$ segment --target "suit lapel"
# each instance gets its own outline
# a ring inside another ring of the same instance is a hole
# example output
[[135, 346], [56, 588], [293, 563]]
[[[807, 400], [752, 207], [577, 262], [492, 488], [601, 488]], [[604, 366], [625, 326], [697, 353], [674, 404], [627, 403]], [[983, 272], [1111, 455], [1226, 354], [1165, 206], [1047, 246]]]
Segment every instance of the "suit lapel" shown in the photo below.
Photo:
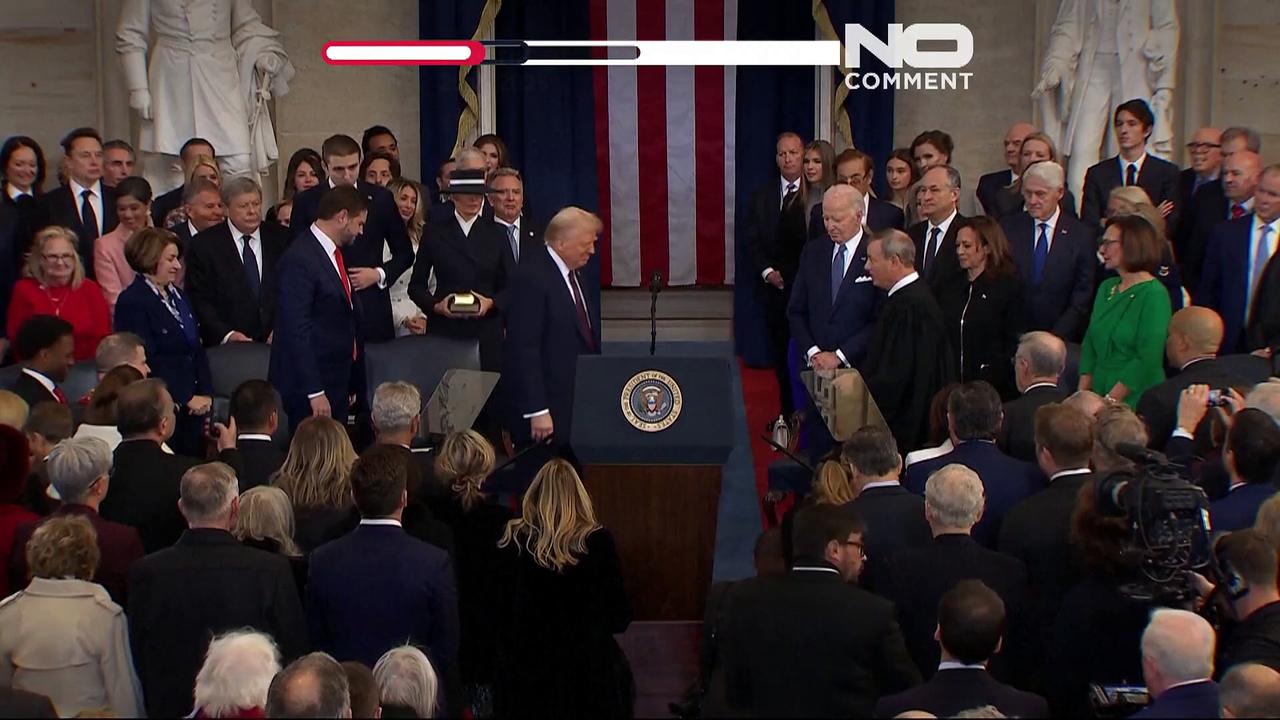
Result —
[[222, 260], [228, 269], [235, 268], [239, 270], [235, 282], [238, 290], [243, 296], [248, 297], [250, 292], [248, 285], [242, 256], [237, 249], [236, 237], [231, 225], [228, 223], [223, 225], [215, 240], [215, 251], [222, 256]]
[[[868, 234], [864, 231], [858, 245], [853, 252], [853, 256], [843, 276], [841, 284], [835, 299], [829, 311], [833, 314], [859, 276], [861, 268], [865, 266], [864, 250], [868, 243]], [[827, 287], [830, 294], [830, 272], [828, 272]]]
[[[310, 250], [320, 263], [324, 271], [323, 275], [329, 278], [328, 282], [343, 299], [347, 299], [347, 291], [334, 265], [333, 259], [327, 256], [323, 247], [313, 233], [308, 232], [308, 237], [303, 239], [309, 240]], [[354, 294], [348, 302], [348, 306], [352, 307], [354, 300]]]

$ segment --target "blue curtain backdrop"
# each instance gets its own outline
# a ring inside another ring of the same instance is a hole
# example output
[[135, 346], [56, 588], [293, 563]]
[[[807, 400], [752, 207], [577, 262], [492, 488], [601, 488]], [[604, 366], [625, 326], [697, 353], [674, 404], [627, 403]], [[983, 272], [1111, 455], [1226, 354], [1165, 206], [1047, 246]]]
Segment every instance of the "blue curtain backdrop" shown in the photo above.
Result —
[[[458, 68], [422, 66], [420, 70], [420, 112], [422, 181], [433, 186], [436, 170], [441, 162], [449, 157], [457, 136], [458, 119], [464, 105], [458, 90]], [[426, 40], [449, 40], [470, 39], [476, 30], [485, 0], [421, 0], [419, 4], [419, 38]], [[475, 88], [475, 72], [469, 78]]]

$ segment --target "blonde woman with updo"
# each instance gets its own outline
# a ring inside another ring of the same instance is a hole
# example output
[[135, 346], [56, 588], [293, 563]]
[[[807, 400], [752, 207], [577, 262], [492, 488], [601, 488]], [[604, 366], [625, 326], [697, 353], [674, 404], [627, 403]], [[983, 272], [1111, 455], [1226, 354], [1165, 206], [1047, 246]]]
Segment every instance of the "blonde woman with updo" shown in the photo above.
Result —
[[629, 665], [613, 636], [629, 627], [631, 614], [612, 534], [598, 523], [589, 497], [572, 465], [557, 457], [540, 469], [522, 500], [522, 517], [509, 522], [498, 544], [504, 551], [500, 574], [502, 585], [498, 623], [498, 654], [494, 693], [496, 716], [513, 716], [631, 718], [635, 689]]

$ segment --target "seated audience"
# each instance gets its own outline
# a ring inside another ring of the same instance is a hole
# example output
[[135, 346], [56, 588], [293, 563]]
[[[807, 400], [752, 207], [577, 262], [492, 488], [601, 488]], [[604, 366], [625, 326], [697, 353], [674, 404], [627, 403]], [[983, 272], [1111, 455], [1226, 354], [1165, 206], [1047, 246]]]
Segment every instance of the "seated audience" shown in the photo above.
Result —
[[1235, 666], [1226, 673], [1219, 686], [1220, 716], [1224, 718], [1272, 718], [1280, 716], [1280, 672], [1262, 665], [1249, 663]]
[[723, 707], [709, 708], [707, 715], [870, 717], [877, 698], [917, 685], [920, 678], [905, 649], [891, 603], [853, 585], [863, 565], [864, 525], [855, 515], [835, 506], [818, 505], [802, 509], [796, 517], [794, 542], [797, 558], [791, 571], [781, 576], [752, 578], [739, 583], [725, 601], [720, 638], [720, 665], [717, 671], [718, 683], [724, 688]]
[[573, 466], [561, 459], [553, 459], [540, 469], [523, 498], [521, 516], [508, 522], [498, 545], [503, 551], [495, 574], [502, 579], [497, 602], [497, 660], [494, 682], [495, 715], [590, 716], [631, 716], [634, 699], [634, 685], [629, 663], [613, 636], [631, 625], [631, 608], [624, 588], [613, 535], [596, 521], [593, 505]]
[[1211, 678], [1213, 674], [1215, 637], [1212, 626], [1203, 618], [1193, 612], [1160, 607], [1152, 612], [1150, 622], [1141, 636], [1142, 670], [1152, 703], [1131, 717], [1138, 718], [1213, 718], [1219, 710], [1218, 688]]
[[1226, 497], [1213, 502], [1210, 507], [1211, 526], [1214, 532], [1229, 532], [1253, 526], [1260, 505], [1280, 489], [1275, 482], [1277, 469], [1280, 465], [1280, 428], [1270, 417], [1260, 410], [1246, 408], [1235, 414], [1228, 432], [1223, 460], [1231, 482]]
[[116, 205], [120, 223], [114, 230], [95, 241], [93, 259], [95, 280], [99, 284], [107, 302], [109, 310], [113, 314], [119, 294], [133, 282], [136, 273], [128, 264], [125, 255], [125, 245], [135, 232], [150, 225], [152, 190], [148, 182], [140, 177], [128, 177], [116, 187]]
[[234, 420], [237, 433], [236, 444], [240, 451], [244, 467], [239, 478], [241, 493], [258, 486], [270, 484], [272, 477], [284, 463], [285, 453], [278, 448], [273, 439], [279, 427], [280, 401], [276, 392], [266, 380], [252, 379], [242, 383], [234, 390], [230, 399], [230, 417]]
[[199, 325], [201, 341], [208, 347], [231, 342], [267, 342], [274, 326], [277, 265], [290, 240], [288, 233], [272, 224], [262, 222], [262, 189], [253, 178], [241, 177], [230, 180], [222, 187], [221, 194], [228, 220], [205, 229], [188, 244], [185, 259], [187, 273], [185, 287]]
[[[447, 553], [408, 535], [400, 524], [406, 501], [406, 467], [395, 452], [384, 446], [374, 446], [358, 459], [350, 474], [351, 493], [361, 517], [359, 527], [343, 537], [318, 547], [312, 554], [307, 592], [308, 618], [312, 645], [342, 660], [356, 660], [372, 666], [384, 652], [407, 640], [426, 647], [446, 677], [456, 667], [458, 646], [458, 612], [455, 580]], [[377, 592], [351, 592], [353, 586], [368, 588]], [[414, 573], [404, 573], [406, 567], [414, 567]]]
[[211, 409], [212, 378], [207, 356], [200, 342], [198, 323], [184, 293], [179, 291], [176, 280], [182, 266], [178, 258], [182, 245], [173, 233], [146, 227], [132, 236], [126, 246], [126, 257], [137, 275], [133, 283], [120, 294], [116, 304], [115, 324], [116, 330], [133, 332], [143, 341], [152, 376], [164, 380], [179, 409], [173, 444], [181, 452], [197, 456], [203, 451], [203, 418]]
[[32, 464], [30, 473], [21, 503], [29, 510], [43, 517], [49, 515], [57, 506], [57, 500], [49, 495], [49, 482], [46, 465], [46, 458], [55, 445], [73, 434], [74, 422], [71, 407], [47, 401], [37, 404], [31, 411], [23, 430], [27, 437]]
[[1034, 465], [1013, 459], [1000, 451], [995, 444], [1002, 421], [1000, 398], [994, 389], [984, 381], [964, 383], [949, 396], [947, 410], [948, 426], [955, 449], [948, 454], [910, 466], [906, 473], [906, 488], [923, 495], [927, 479], [936, 471], [949, 464], [959, 464], [974, 470], [985, 486], [986, 505], [973, 535], [975, 540], [987, 547], [995, 546], [996, 535], [1005, 512], [1022, 499], [1043, 488], [1045, 479]]
[[1013, 359], [1014, 381], [1020, 397], [1004, 403], [1001, 432], [997, 442], [999, 448], [1013, 458], [1026, 462], [1036, 462], [1035, 415], [1038, 409], [1047, 404], [1061, 402], [1068, 392], [1059, 385], [1067, 354], [1065, 343], [1058, 337], [1046, 331], [1032, 331], [1021, 336]]
[[926, 447], [908, 452], [904, 459], [904, 468], [908, 468], [918, 462], [935, 458], [951, 452], [954, 448], [949, 434], [947, 418], [947, 404], [951, 393], [961, 385], [957, 382], [951, 382], [940, 389], [931, 399], [928, 414], [928, 427], [926, 441]]
[[127, 386], [145, 378], [138, 370], [129, 365], [121, 365], [107, 372], [91, 392], [89, 404], [84, 411], [81, 424], [76, 428], [74, 438], [94, 438], [105, 442], [112, 453], [123, 439], [117, 427], [118, 418], [117, 405], [120, 392]]
[[211, 636], [235, 629], [253, 629], [273, 637], [285, 658], [297, 657], [306, 647], [305, 619], [286, 559], [241, 545], [232, 534], [240, 504], [233, 468], [217, 462], [193, 467], [182, 475], [179, 506], [190, 527], [173, 546], [153, 553], [133, 564], [130, 576], [129, 612], [134, 660], [143, 684], [147, 714], [152, 717], [176, 717], [188, 715], [192, 709], [192, 690]]
[[1094, 478], [1089, 468], [1094, 443], [1092, 419], [1077, 409], [1064, 404], [1050, 403], [1037, 410], [1033, 422], [1037, 464], [1048, 479], [1048, 487], [1019, 502], [1006, 513], [999, 534], [998, 551], [1020, 559], [1029, 571], [1033, 621], [1038, 627], [1040, 644], [1046, 644], [1064, 594], [1081, 579], [1080, 558], [1070, 541], [1072, 518], [1080, 490]]
[[355, 661], [345, 661], [341, 665], [348, 679], [351, 712], [353, 718], [382, 718], [380, 703], [379, 689], [372, 670], [363, 664]]
[[28, 409], [43, 401], [53, 401], [64, 404], [69, 401], [57, 384], [65, 381], [70, 369], [74, 363], [74, 328], [70, 323], [52, 315], [36, 315], [26, 320], [13, 336], [13, 350], [24, 366], [11, 389], [27, 403]]
[[[106, 519], [136, 528], [147, 553], [152, 553], [175, 544], [186, 525], [178, 509], [180, 480], [190, 468], [199, 464], [199, 460], [166, 452], [162, 445], [172, 436], [175, 423], [173, 400], [162, 380], [149, 379], [135, 382], [121, 389], [117, 402], [118, 428], [124, 440], [115, 448], [110, 479], [111, 493], [101, 501], [101, 514]], [[241, 464], [234, 437], [219, 424], [220, 431], [218, 439], [219, 459], [235, 468]]]
[[981, 580], [999, 594], [1008, 609], [1013, 644], [1006, 643], [1008, 662], [1002, 675], [1009, 677], [1025, 668], [1014, 664], [1028, 660], [1025, 651], [1028, 629], [1027, 569], [1022, 561], [981, 547], [970, 535], [983, 512], [984, 484], [970, 468], [952, 463], [931, 474], [926, 485], [924, 511], [933, 535], [932, 545], [900, 551], [892, 559], [886, 596], [893, 600], [909, 651], [923, 677], [932, 677], [938, 662], [938, 649], [933, 639], [939, 600], [959, 581], [972, 578]]
[[1098, 291], [1089, 325], [1081, 351], [1079, 389], [1097, 391], [1109, 400], [1135, 407], [1143, 392], [1164, 380], [1164, 349], [1171, 312], [1168, 295], [1153, 275], [1159, 260], [1160, 243], [1153, 228], [1146, 220], [1136, 216], [1120, 216], [1107, 221], [1101, 251], [1107, 268], [1118, 270], [1119, 277], [1104, 281]]
[[289, 562], [300, 597], [304, 593], [308, 575], [308, 562], [294, 541], [294, 515], [288, 498], [280, 488], [269, 486], [256, 486], [244, 492], [240, 497], [239, 513], [233, 533], [244, 545], [287, 557]]
[[263, 633], [250, 630], [233, 630], [215, 638], [210, 642], [204, 662], [195, 678], [194, 701], [196, 718], [243, 718], [264, 717], [268, 691], [271, 681], [280, 670], [280, 653], [271, 637]]
[[13, 551], [9, 557], [8, 574], [11, 590], [25, 586], [30, 572], [24, 547], [38, 528], [57, 517], [85, 517], [95, 530], [99, 561], [92, 574], [92, 581], [104, 587], [113, 601], [122, 605], [126, 603], [129, 566], [144, 555], [143, 546], [137, 531], [131, 527], [104, 519], [99, 514], [98, 509], [108, 491], [112, 458], [111, 451], [104, 442], [95, 438], [72, 438], [61, 442], [50, 452], [46, 462], [50, 486], [62, 501], [60, 507], [48, 518], [27, 523], [18, 527], [14, 537]]
[[25, 276], [13, 286], [7, 317], [7, 336], [15, 339], [21, 326], [35, 315], [52, 315], [70, 323], [73, 328], [73, 356], [76, 361], [92, 359], [98, 342], [111, 332], [111, 317], [101, 286], [85, 276], [85, 270], [76, 251], [76, 237], [68, 228], [49, 226], [36, 234], [26, 263]]
[[273, 678], [269, 687], [265, 716], [273, 718], [344, 718], [353, 716], [347, 675], [342, 666], [330, 656], [322, 652], [312, 652], [293, 661]]
[[105, 589], [90, 581], [98, 566], [99, 554], [96, 533], [88, 519], [81, 517], [60, 517], [47, 520], [32, 536], [24, 552], [33, 577], [30, 585], [0, 606], [0, 684], [49, 696], [61, 717], [74, 717], [85, 711], [107, 711], [119, 717], [141, 717], [141, 693], [127, 639], [129, 624], [121, 607], [112, 601]]
[[1021, 335], [1027, 327], [1026, 287], [1014, 264], [1005, 234], [996, 222], [985, 216], [967, 219], [957, 233], [955, 248], [961, 272], [939, 281], [936, 292], [950, 339], [950, 348], [961, 382], [983, 380], [991, 384], [1005, 398], [1013, 398], [1015, 391], [1012, 369], [1012, 361]]
[[[416, 259], [424, 231], [428, 199], [424, 188], [411, 180], [396, 177], [386, 186], [394, 195], [399, 214], [406, 226], [406, 231]], [[425, 334], [427, 318], [423, 311], [408, 297], [408, 285], [411, 273], [403, 273], [390, 288], [392, 312], [397, 336]], [[384, 248], [383, 259], [388, 262], [391, 258], [390, 248]]]
[[404, 645], [387, 651], [377, 662], [373, 669], [373, 674], [377, 684], [382, 717], [395, 718], [405, 717], [420, 718], [434, 718], [438, 704], [438, 677], [429, 659], [422, 651], [411, 645]]
[[[1169, 366], [1178, 370], [1176, 375], [1144, 392], [1135, 408], [1149, 428], [1151, 448], [1164, 449], [1176, 427], [1178, 402], [1181, 391], [1193, 384], [1205, 384], [1217, 389], [1235, 386], [1251, 386], [1266, 379], [1269, 374], [1269, 364], [1265, 359], [1249, 356], [1228, 359], [1218, 357], [1223, 335], [1223, 321], [1213, 309], [1192, 305], [1174, 313], [1169, 324], [1166, 351]], [[1202, 452], [1208, 448], [1208, 423], [1203, 423], [1193, 430], [1198, 450]]]
[[1280, 671], [1280, 594], [1277, 590], [1277, 552], [1266, 536], [1254, 529], [1245, 529], [1228, 534], [1216, 543], [1215, 552], [1221, 564], [1225, 564], [1238, 578], [1239, 587], [1233, 585], [1228, 592], [1232, 607], [1232, 623], [1223, 628], [1219, 635], [1217, 673], [1219, 677], [1236, 665], [1254, 662]]
[[[21, 504], [30, 469], [30, 458], [28, 445], [25, 435], [18, 429], [6, 425], [0, 427], [0, 559], [8, 559], [16, 541], [17, 531], [23, 525], [36, 521], [40, 518]], [[25, 583], [25, 575], [20, 575], [16, 584], [11, 588], [8, 573], [0, 573], [0, 590], [5, 596]]]
[[303, 553], [309, 553], [323, 543], [340, 537], [355, 527], [359, 521], [358, 513], [352, 504], [350, 474], [357, 457], [345, 428], [331, 418], [317, 416], [306, 419], [298, 425], [283, 464], [271, 483], [285, 492], [292, 504], [297, 528], [296, 541]]
[[1008, 626], [1005, 604], [998, 593], [977, 579], [965, 579], [943, 594], [938, 603], [934, 638], [940, 648], [941, 660], [933, 677], [922, 685], [898, 694], [881, 698], [876, 707], [876, 717], [896, 717], [907, 710], [922, 710], [939, 717], [955, 717], [964, 709], [992, 705], [1005, 717], [1048, 717], [1048, 706], [1043, 698], [1000, 683], [988, 674], [987, 667], [992, 657], [1001, 650]]
[[902, 470], [902, 459], [892, 434], [881, 428], [868, 426], [858, 429], [841, 447], [841, 459], [851, 475], [851, 486], [854, 498], [844, 505], [859, 516], [866, 527], [864, 567], [858, 579], [858, 587], [884, 594], [888, 582], [891, 559], [900, 551], [929, 545], [933, 538], [926, 518], [923, 498], [904, 489], [899, 481]]
[[449, 525], [453, 532], [455, 569], [457, 576], [461, 638], [459, 658], [461, 680], [468, 686], [490, 686], [494, 675], [496, 600], [502, 580], [492, 572], [498, 565], [500, 555], [497, 546], [506, 525], [513, 517], [512, 512], [484, 492], [483, 485], [495, 467], [495, 451], [486, 438], [473, 429], [449, 434], [441, 444], [435, 464], [435, 474], [441, 486], [449, 492], [448, 500], [441, 504], [437, 517]]

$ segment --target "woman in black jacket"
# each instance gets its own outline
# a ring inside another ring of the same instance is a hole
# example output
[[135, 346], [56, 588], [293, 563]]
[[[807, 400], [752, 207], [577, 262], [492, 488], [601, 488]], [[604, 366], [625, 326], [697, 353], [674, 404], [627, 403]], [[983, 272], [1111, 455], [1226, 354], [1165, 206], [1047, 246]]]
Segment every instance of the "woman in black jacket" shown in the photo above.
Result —
[[943, 311], [949, 332], [951, 349], [956, 356], [962, 382], [984, 380], [996, 388], [1006, 401], [1017, 396], [1012, 363], [1019, 339], [1026, 327], [1026, 304], [1024, 284], [1012, 260], [1007, 240], [998, 222], [986, 217], [974, 217], [966, 220], [957, 235], [957, 253], [960, 265], [966, 274], [939, 288], [937, 299]]

